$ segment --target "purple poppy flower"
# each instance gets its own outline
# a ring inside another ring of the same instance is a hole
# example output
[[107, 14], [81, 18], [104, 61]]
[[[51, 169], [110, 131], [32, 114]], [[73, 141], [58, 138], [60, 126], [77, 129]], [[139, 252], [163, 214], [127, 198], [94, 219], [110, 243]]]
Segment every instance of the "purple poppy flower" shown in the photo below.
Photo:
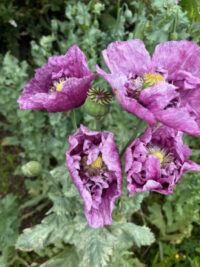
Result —
[[88, 67], [86, 62], [86, 58], [84, 54], [78, 47], [79, 46], [74, 45], [67, 51], [66, 55], [57, 56], [53, 56], [48, 59], [48, 63], [44, 65], [40, 68], [36, 69], [36, 73], [34, 78], [29, 81], [25, 87], [22, 94], [19, 98], [18, 101], [20, 109], [27, 109], [46, 110], [49, 112], [57, 112], [66, 111], [78, 107], [83, 104], [87, 96], [87, 91], [89, 90], [91, 81], [96, 77], [96, 74], [92, 74]]
[[182, 137], [183, 133], [175, 130], [163, 125], [154, 129], [150, 127], [148, 127], [142, 137], [134, 140], [126, 150], [125, 155], [125, 171], [127, 175], [128, 184], [128, 188], [131, 197], [135, 192], [154, 191], [164, 194], [171, 194], [175, 185], [181, 177], [184, 172], [188, 170], [195, 171], [200, 171], [200, 165], [199, 165], [185, 158], [190, 157], [191, 152], [188, 146], [182, 142]]
[[98, 228], [112, 223], [112, 219], [111, 214], [114, 207], [115, 199], [121, 195], [122, 191], [122, 172], [119, 152], [114, 140], [114, 135], [110, 132], [102, 132], [90, 131], [88, 128], [81, 125], [79, 130], [74, 135], [69, 137], [70, 148], [66, 153], [66, 162], [73, 181], [83, 200], [85, 207], [85, 214], [89, 225], [94, 228]]
[[122, 42], [115, 42], [110, 44], [107, 49], [103, 51], [103, 57], [111, 73], [109, 75], [96, 65], [96, 71], [104, 77], [108, 81], [112, 88], [118, 103], [125, 109], [143, 119], [151, 126], [155, 126], [157, 120], [168, 126], [195, 136], [200, 136], [200, 109], [198, 104], [200, 100], [200, 47], [194, 43], [187, 41], [173, 41], [167, 42], [157, 45], [152, 60], [142, 41], [136, 39]]

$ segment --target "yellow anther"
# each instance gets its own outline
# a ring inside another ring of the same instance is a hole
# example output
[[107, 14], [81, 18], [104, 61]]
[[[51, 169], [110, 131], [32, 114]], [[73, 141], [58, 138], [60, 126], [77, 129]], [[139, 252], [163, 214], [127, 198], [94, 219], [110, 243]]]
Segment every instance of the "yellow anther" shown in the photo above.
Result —
[[163, 161], [163, 157], [162, 153], [158, 152], [153, 152], [152, 154], [156, 157], [160, 159], [160, 163], [164, 162]]
[[57, 83], [56, 90], [57, 91], [61, 91], [63, 83], [65, 82], [64, 81], [60, 82], [58, 85]]
[[90, 166], [94, 168], [101, 168], [103, 163], [103, 161], [101, 157], [99, 155], [97, 158]]
[[144, 81], [143, 87], [145, 88], [150, 87], [157, 83], [161, 81], [165, 81], [164, 77], [161, 74], [157, 73], [147, 73], [146, 75], [145, 73], [143, 77]]

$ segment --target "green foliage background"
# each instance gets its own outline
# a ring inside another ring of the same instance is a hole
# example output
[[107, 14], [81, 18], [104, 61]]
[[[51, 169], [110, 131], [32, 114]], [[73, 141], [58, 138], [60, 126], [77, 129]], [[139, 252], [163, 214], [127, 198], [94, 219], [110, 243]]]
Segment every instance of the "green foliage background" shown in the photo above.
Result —
[[[83, 50], [87, 57], [89, 66], [93, 71], [97, 63], [105, 69], [105, 64], [100, 53], [110, 42], [137, 38], [142, 39], [151, 54], [158, 43], [176, 39], [189, 39], [200, 45], [200, 5], [198, 0], [180, 0], [177, 6], [173, 0], [97, 1], [53, 1], [29, 1], [5, 0], [0, 3], [0, 39], [2, 45], [0, 51], [0, 106], [1, 148], [0, 167], [0, 185], [14, 181], [15, 177], [21, 177], [25, 180], [23, 186], [27, 193], [21, 197], [18, 187], [14, 191], [2, 185], [0, 192], [0, 267], [9, 266], [40, 266], [44, 267], [67, 266], [91, 267], [95, 266], [124, 267], [139, 266], [200, 266], [199, 194], [200, 186], [199, 174], [187, 173], [177, 185], [173, 195], [165, 196], [154, 193], [145, 193], [135, 194], [133, 198], [129, 198], [126, 188], [126, 177], [124, 177], [123, 197], [117, 202], [113, 215], [113, 223], [110, 227], [96, 230], [88, 227], [83, 211], [83, 204], [71, 180], [65, 165], [65, 153], [68, 148], [68, 136], [72, 134], [71, 112], [51, 114], [42, 111], [20, 110], [16, 101], [26, 83], [34, 74], [34, 69], [43, 65], [50, 55], [64, 54], [71, 45], [76, 44]], [[102, 121], [102, 129], [115, 132], [115, 140], [121, 150], [131, 136], [137, 123], [137, 118], [121, 109], [113, 99], [110, 112]], [[21, 165], [30, 160], [36, 160], [42, 163], [43, 173], [35, 179], [25, 178], [21, 171]], [[185, 136], [185, 140], [193, 150], [192, 159], [200, 163], [199, 138]], [[77, 121], [94, 129], [94, 120], [88, 115], [83, 115], [82, 106], [76, 110]], [[107, 83], [101, 78], [97, 78], [92, 85], [110, 89]], [[23, 224], [27, 217], [32, 219], [25, 230]], [[42, 210], [48, 211], [41, 215], [37, 218], [37, 214]], [[176, 20], [176, 28], [173, 27]], [[13, 150], [9, 151], [10, 146]]]

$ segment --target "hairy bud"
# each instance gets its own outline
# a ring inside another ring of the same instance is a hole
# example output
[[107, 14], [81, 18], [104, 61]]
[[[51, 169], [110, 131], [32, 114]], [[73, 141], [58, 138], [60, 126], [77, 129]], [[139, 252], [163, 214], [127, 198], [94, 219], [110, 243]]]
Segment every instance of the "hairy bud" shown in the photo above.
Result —
[[32, 177], [37, 176], [41, 173], [42, 169], [42, 167], [40, 163], [36, 161], [31, 161], [22, 166], [22, 172], [23, 172], [25, 176]]

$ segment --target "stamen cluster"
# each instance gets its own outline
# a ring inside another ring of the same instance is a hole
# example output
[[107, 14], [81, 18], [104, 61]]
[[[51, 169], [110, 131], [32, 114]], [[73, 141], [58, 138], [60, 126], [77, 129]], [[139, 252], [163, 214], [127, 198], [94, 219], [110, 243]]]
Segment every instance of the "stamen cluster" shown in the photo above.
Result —
[[52, 86], [49, 87], [48, 92], [51, 93], [55, 93], [57, 91], [61, 91], [63, 83], [70, 77], [65, 76], [67, 77], [63, 77], [56, 79], [58, 80], [53, 80], [52, 82]]

